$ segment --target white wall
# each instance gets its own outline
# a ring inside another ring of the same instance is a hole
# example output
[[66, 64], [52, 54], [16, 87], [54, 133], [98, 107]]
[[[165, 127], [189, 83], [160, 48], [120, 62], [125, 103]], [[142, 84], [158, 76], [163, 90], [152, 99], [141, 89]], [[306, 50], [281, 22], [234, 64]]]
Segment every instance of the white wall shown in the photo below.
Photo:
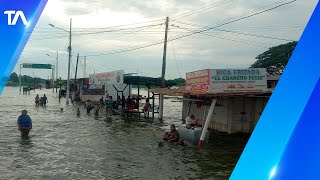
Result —
[[[268, 100], [268, 99], [261, 97], [247, 98], [241, 97], [237, 97], [231, 98], [225, 97], [223, 98], [219, 98], [215, 107], [213, 116], [210, 123], [209, 128], [215, 130], [228, 133], [243, 132], [251, 133], [255, 127], [258, 120]], [[198, 108], [194, 101], [191, 106], [190, 113], [189, 113], [189, 100], [184, 100], [183, 105], [182, 113], [183, 113], [182, 117], [183, 119], [192, 114], [193, 114], [200, 119], [200, 124], [204, 124], [208, 111], [210, 107], [209, 105], [203, 105]], [[247, 112], [244, 116], [240, 112]]]
[[[124, 90], [124, 95], [126, 99], [131, 93], [129, 90], [132, 89], [128, 87], [130, 87], [130, 85], [122, 84], [114, 84], [115, 87], [120, 91]], [[107, 94], [108, 94], [113, 97], [113, 100], [116, 100], [117, 98], [117, 90], [112, 86], [114, 85], [106, 85], [105, 88], [106, 93], [104, 97], [105, 98]], [[121, 94], [121, 93], [119, 93], [119, 94], [122, 99]]]
[[87, 102], [85, 101], [89, 100], [93, 102], [99, 102], [99, 101], [102, 96], [100, 95], [82, 95], [81, 101], [83, 102]]

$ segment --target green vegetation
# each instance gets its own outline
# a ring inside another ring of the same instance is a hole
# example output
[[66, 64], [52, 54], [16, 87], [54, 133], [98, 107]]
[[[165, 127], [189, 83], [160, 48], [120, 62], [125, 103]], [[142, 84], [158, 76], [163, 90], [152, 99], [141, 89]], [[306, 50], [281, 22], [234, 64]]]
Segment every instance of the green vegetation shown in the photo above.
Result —
[[[136, 76], [126, 76], [128, 77], [124, 77], [124, 83], [127, 84], [132, 84], [134, 88], [135, 87], [139, 84], [142, 87], [160, 87], [161, 85], [161, 78], [142, 77]], [[177, 78], [179, 79], [167, 80], [165, 82], [165, 86], [184, 86], [185, 84], [185, 80], [181, 78]]]
[[269, 48], [267, 51], [257, 56], [256, 59], [257, 60], [253, 65], [252, 63], [251, 68], [268, 68], [268, 67], [280, 64], [286, 66], [297, 44], [297, 43], [298, 42], [295, 41], [284, 44], [277, 46]]
[[[31, 86], [35, 84], [42, 83], [46, 82], [46, 80], [39, 78], [35, 78], [25, 75], [24, 74], [21, 78], [22, 85], [25, 86]], [[10, 86], [19, 86], [19, 78], [18, 76], [14, 71], [9, 78], [7, 84], [5, 85]]]

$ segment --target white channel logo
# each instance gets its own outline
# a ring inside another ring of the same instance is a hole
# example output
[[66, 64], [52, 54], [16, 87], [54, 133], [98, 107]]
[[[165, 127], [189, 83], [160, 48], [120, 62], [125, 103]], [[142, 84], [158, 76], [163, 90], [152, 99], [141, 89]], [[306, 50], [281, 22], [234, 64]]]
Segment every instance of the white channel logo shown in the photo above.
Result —
[[20, 18], [24, 25], [26, 26], [28, 25], [28, 21], [27, 21], [23, 12], [21, 11], [16, 11], [8, 10], [3, 13], [6, 14], [8, 17], [8, 25], [13, 26], [14, 24], [15, 26], [17, 22], [19, 18]]

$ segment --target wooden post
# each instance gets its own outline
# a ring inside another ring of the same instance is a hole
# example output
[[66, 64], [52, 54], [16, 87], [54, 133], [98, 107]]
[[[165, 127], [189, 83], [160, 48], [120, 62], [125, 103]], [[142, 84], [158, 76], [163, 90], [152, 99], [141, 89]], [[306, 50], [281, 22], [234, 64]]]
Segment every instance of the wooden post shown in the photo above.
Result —
[[[150, 91], [149, 90], [150, 88], [148, 86], [148, 98], [150, 104]], [[148, 113], [148, 119], [150, 115], [149, 116], [149, 112], [150, 114], [149, 109], [147, 113]]]
[[203, 127], [201, 136], [198, 144], [198, 148], [202, 148], [204, 144], [205, 134], [206, 136], [207, 131], [211, 118], [213, 114], [214, 108], [216, 103], [216, 99], [213, 99], [211, 105], [206, 119], [205, 124]]
[[20, 64], [19, 77], [19, 82], [20, 92], [21, 94], [21, 90], [22, 88], [21, 87], [22, 85], [21, 72], [22, 65]]
[[[166, 18], [166, 24], [165, 22], [166, 26], [165, 35], [164, 43], [163, 60], [162, 69], [161, 84], [161, 88], [164, 88], [165, 86], [165, 79], [166, 63], [166, 57], [167, 45], [168, 31], [169, 21], [169, 17]], [[164, 95], [162, 94], [160, 94], [159, 111], [159, 118], [161, 121], [163, 117], [164, 101]]]
[[227, 123], [227, 129], [228, 127], [227, 131], [229, 135], [230, 134], [232, 133], [232, 114], [233, 110], [232, 112], [233, 104], [232, 106], [233, 102], [233, 98], [228, 98], [228, 114], [227, 118], [228, 116]]
[[138, 105], [138, 116], [140, 120], [140, 109], [139, 111], [140, 105], [140, 85], [138, 81], [138, 99], [137, 97]]
[[153, 120], [154, 118], [155, 106], [154, 108], [155, 104], [155, 101], [154, 103], [155, 99], [155, 93], [152, 92], [152, 96], [153, 94], [152, 99], [152, 109], [153, 111], [152, 116]]

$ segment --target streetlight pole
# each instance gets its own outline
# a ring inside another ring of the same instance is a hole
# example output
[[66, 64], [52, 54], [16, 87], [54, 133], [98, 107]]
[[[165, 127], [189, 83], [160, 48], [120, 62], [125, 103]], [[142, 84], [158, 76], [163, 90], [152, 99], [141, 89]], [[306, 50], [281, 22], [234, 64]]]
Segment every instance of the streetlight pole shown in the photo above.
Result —
[[71, 44], [72, 24], [72, 18], [70, 18], [70, 30], [68, 31], [61, 28], [56, 27], [52, 24], [49, 24], [50, 26], [55, 28], [58, 29], [62, 30], [69, 33], [69, 45], [68, 49], [69, 55], [68, 66], [67, 85], [66, 100], [66, 104], [69, 104], [70, 92], [70, 73], [71, 57], [71, 53], [72, 51]]
[[[58, 50], [56, 53], [56, 56], [54, 57], [49, 54], [45, 54], [48, 56], [52, 58], [55, 58], [56, 60], [55, 65], [53, 66], [55, 70], [56, 77], [54, 78], [57, 82], [58, 78]], [[53, 74], [54, 76], [54, 71]], [[53, 87], [54, 89], [54, 86]]]
[[58, 76], [58, 51], [55, 53], [57, 53], [56, 56], [56, 81], [59, 77]]
[[69, 38], [69, 45], [68, 49], [69, 53], [68, 68], [68, 72], [67, 76], [68, 76], [67, 80], [67, 84], [66, 99], [66, 104], [69, 104], [70, 90], [70, 72], [71, 56], [71, 50], [72, 52], [71, 45], [71, 32], [72, 24], [72, 20], [70, 17], [70, 23]]
[[53, 91], [54, 93], [54, 73], [55, 67], [56, 66], [52, 65], [52, 81]]
[[85, 55], [84, 60], [84, 69], [83, 78], [86, 78], [87, 74], [86, 73], [86, 62], [87, 60]]

